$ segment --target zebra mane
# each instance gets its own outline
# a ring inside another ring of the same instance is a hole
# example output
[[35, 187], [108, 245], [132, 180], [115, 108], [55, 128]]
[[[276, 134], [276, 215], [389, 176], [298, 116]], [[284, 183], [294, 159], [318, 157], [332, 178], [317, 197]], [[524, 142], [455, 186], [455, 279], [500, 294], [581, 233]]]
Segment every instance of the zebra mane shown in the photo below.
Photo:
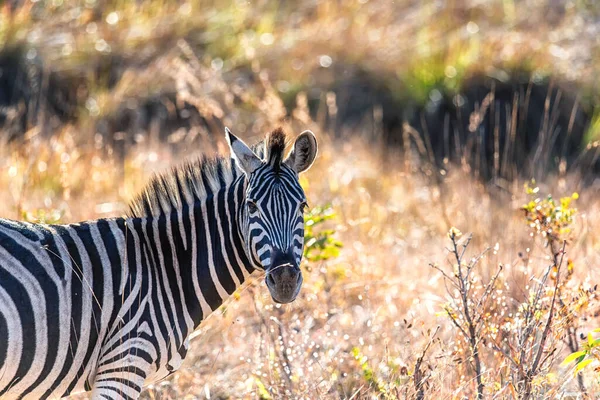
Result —
[[[156, 216], [167, 214], [174, 210], [181, 210], [185, 204], [192, 206], [195, 202], [205, 200], [234, 181], [241, 173], [232, 159], [219, 156], [210, 158], [203, 156], [194, 161], [188, 161], [165, 172], [154, 175], [142, 190], [129, 204], [128, 217], [137, 218]], [[262, 159], [270, 164], [277, 172], [281, 164], [286, 145], [286, 136], [282, 129], [278, 128], [269, 134], [266, 139], [252, 146], [253, 151]]]
[[266, 141], [266, 146], [262, 147], [266, 149], [267, 154], [264, 156], [257, 153], [262, 159], [267, 161], [278, 173], [282, 162], [287, 142], [286, 135], [281, 126], [273, 131], [267, 136]]

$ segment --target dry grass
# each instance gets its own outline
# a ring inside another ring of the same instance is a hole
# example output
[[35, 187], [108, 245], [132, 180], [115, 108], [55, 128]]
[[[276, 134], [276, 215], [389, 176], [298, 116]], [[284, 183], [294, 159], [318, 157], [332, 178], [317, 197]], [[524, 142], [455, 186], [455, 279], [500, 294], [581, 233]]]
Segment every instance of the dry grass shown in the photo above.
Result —
[[[315, 264], [305, 264], [305, 285], [299, 299], [290, 306], [274, 306], [258, 276], [205, 322], [192, 342], [192, 349], [183, 369], [168, 380], [145, 391], [144, 398], [321, 398], [363, 398], [397, 396], [413, 398], [416, 390], [412, 380], [415, 364], [436, 327], [441, 327], [422, 362], [428, 376], [424, 390], [427, 397], [456, 398], [473, 396], [475, 387], [466, 347], [443, 310], [450, 297], [446, 295], [441, 274], [428, 265], [434, 262], [444, 267], [449, 258], [447, 232], [451, 224], [473, 235], [472, 254], [491, 246], [476, 268], [476, 276], [488, 280], [500, 262], [504, 267], [500, 277], [503, 286], [494, 299], [502, 313], [494, 323], [505, 323], [527, 296], [531, 277], [540, 275], [552, 263], [539, 239], [530, 237], [520, 206], [527, 201], [521, 183], [515, 182], [508, 191], [482, 185], [457, 168], [450, 168], [441, 185], [424, 173], [417, 162], [405, 163], [379, 157], [375, 144], [356, 139], [333, 140], [324, 132], [318, 132], [321, 143], [321, 155], [304, 182], [311, 205], [331, 203], [339, 216], [335, 222], [338, 237], [345, 246], [339, 258]], [[126, 171], [124, 175], [122, 165], [97, 151], [84, 152], [73, 146], [68, 132], [52, 140], [52, 147], [28, 144], [5, 156], [0, 175], [0, 184], [10, 190], [3, 192], [4, 217], [18, 218], [17, 206], [22, 210], [59, 209], [62, 222], [119, 215], [128, 199], [152, 171], [174, 163], [173, 154], [149, 148], [132, 150], [125, 159]], [[556, 196], [580, 191], [575, 229], [567, 249], [576, 271], [569, 285], [589, 287], [597, 282], [600, 240], [594, 227], [600, 223], [600, 206], [595, 188], [572, 188], [570, 176], [542, 184], [542, 193], [550, 188]], [[557, 357], [537, 381], [539, 394], [577, 392], [571, 370], [557, 366], [568, 352], [556, 335]], [[486, 394], [497, 393], [497, 398], [510, 398], [506, 360], [487, 347], [483, 352], [483, 380]], [[581, 333], [594, 327], [594, 320], [583, 320], [594, 312], [593, 301], [574, 316]], [[600, 393], [592, 373], [585, 378], [589, 393]]]
[[[483, 254], [473, 269], [473, 295], [479, 297], [502, 264], [478, 338], [481, 378], [485, 398], [517, 398], [520, 390], [507, 347], [520, 323], [531, 291], [555, 261], [541, 237], [531, 233], [520, 207], [529, 200], [519, 180], [499, 186], [480, 182], [459, 166], [449, 165], [442, 172], [418, 156], [418, 145], [399, 154], [383, 151], [376, 126], [356, 126], [351, 135], [342, 137], [323, 121], [336, 112], [335, 98], [327, 98], [314, 119], [309, 112], [310, 93], [298, 92], [313, 79], [330, 79], [333, 70], [321, 56], [374, 70], [413, 90], [408, 95], [418, 100], [440, 79], [452, 90], [469, 71], [482, 70], [493, 75], [522, 63], [543, 74], [551, 64], [554, 72], [589, 83], [590, 97], [597, 96], [597, 82], [590, 79], [598, 69], [598, 40], [589, 39], [583, 52], [577, 39], [592, 37], [597, 24], [586, 25], [596, 8], [583, 2], [570, 3], [562, 17], [552, 24], [553, 9], [538, 5], [538, 12], [522, 12], [533, 4], [508, 1], [492, 4], [440, 7], [403, 2], [397, 9], [378, 1], [352, 3], [306, 2], [297, 11], [295, 22], [280, 24], [290, 10], [263, 1], [254, 9], [240, 2], [220, 6], [212, 2], [193, 6], [154, 0], [137, 7], [113, 0], [69, 14], [59, 6], [47, 8], [48, 16], [63, 16], [67, 21], [31, 19], [28, 13], [16, 15], [5, 7], [1, 19], [13, 21], [0, 34], [1, 43], [19, 40], [35, 26], [40, 28], [30, 44], [46, 53], [68, 44], [51, 40], [68, 24], [73, 35], [67, 39], [76, 57], [61, 51], [49, 63], [75, 72], [103, 52], [93, 48], [102, 38], [125, 57], [125, 71], [115, 85], [109, 87], [96, 78], [89, 78], [89, 98], [78, 119], [44, 134], [45, 126], [31, 125], [20, 143], [0, 143], [1, 217], [63, 223], [118, 215], [151, 174], [201, 152], [225, 151], [220, 128], [225, 123], [244, 139], [255, 138], [279, 124], [291, 132], [312, 128], [320, 139], [320, 156], [303, 181], [311, 205], [331, 204], [337, 215], [332, 225], [344, 247], [338, 259], [304, 264], [305, 284], [297, 301], [287, 306], [273, 305], [259, 275], [200, 326], [183, 368], [168, 380], [145, 390], [144, 399], [223, 398], [354, 398], [475, 398], [477, 388], [470, 345], [448, 314], [448, 305], [457, 299], [457, 291], [447, 290], [442, 273], [430, 264], [451, 275], [456, 263], [447, 234], [452, 225], [472, 236], [465, 261]], [[600, 247], [598, 185], [582, 186], [579, 176], [562, 174], [538, 183], [541, 193], [562, 197], [578, 191], [577, 214], [565, 250], [574, 272], [559, 282], [565, 306], [553, 313], [548, 307], [557, 279], [544, 282], [538, 317], [543, 322], [553, 315], [543, 357], [549, 355], [532, 381], [534, 398], [575, 398], [579, 389], [571, 368], [559, 364], [570, 351], [566, 342], [569, 328], [583, 334], [598, 326], [598, 303], [590, 290], [599, 280]], [[194, 107], [204, 120], [173, 132], [160, 132], [151, 126], [132, 137], [100, 135], [91, 121], [114, 112], [120, 105], [162, 91], [175, 91], [174, 112], [181, 112], [183, 103]], [[589, 369], [582, 377], [590, 397], [600, 396], [598, 374]], [[122, 35], [117, 35], [106, 17], [118, 9]], [[137, 49], [143, 56], [141, 65], [131, 65]], [[85, 31], [91, 20], [96, 24], [96, 34]], [[534, 336], [538, 343], [544, 326], [541, 322]], [[219, 10], [212, 16], [202, 11], [207, 8]], [[283, 99], [296, 105], [287, 111]]]

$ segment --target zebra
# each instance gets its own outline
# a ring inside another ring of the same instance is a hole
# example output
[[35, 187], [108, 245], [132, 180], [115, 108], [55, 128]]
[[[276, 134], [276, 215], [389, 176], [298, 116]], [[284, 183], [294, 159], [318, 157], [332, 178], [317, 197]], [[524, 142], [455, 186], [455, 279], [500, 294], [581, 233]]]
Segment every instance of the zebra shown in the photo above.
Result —
[[273, 300], [279, 303], [290, 303], [298, 296], [303, 280], [300, 266], [304, 243], [304, 217], [307, 201], [298, 176], [311, 166], [317, 154], [317, 142], [313, 132], [305, 131], [296, 137], [291, 150], [285, 159], [286, 135], [280, 127], [267, 135], [261, 144], [251, 147], [225, 129], [231, 157], [202, 157], [155, 176], [132, 202], [127, 216], [65, 225], [46, 225], [0, 219], [0, 399], [35, 399], [64, 397], [76, 393], [90, 391], [92, 399], [137, 399], [144, 386], [167, 377], [179, 368], [189, 348], [189, 335], [255, 271], [264, 271], [266, 284]]

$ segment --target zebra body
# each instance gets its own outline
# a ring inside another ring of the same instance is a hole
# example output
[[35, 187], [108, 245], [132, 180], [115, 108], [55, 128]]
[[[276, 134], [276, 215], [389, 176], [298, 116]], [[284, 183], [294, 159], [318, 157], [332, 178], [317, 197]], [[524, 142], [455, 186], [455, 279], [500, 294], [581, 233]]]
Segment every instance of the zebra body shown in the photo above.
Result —
[[[68, 225], [41, 225], [0, 219], [0, 398], [38, 399], [63, 397], [73, 393], [92, 390], [93, 399], [136, 399], [144, 385], [164, 378], [179, 368], [189, 347], [188, 337], [255, 269], [266, 270], [268, 287], [275, 301], [288, 302], [294, 299], [302, 282], [298, 267], [303, 247], [302, 209], [305, 200], [296, 175], [308, 167], [296, 170], [292, 162], [274, 167], [268, 154], [279, 150], [282, 132], [276, 131], [270, 136], [262, 149], [265, 161], [229, 133], [235, 168], [229, 160], [199, 161], [155, 178], [132, 205], [129, 217], [99, 220]], [[290, 158], [300, 150], [298, 139]], [[316, 152], [316, 141], [314, 151], [306, 164], [310, 166]]]

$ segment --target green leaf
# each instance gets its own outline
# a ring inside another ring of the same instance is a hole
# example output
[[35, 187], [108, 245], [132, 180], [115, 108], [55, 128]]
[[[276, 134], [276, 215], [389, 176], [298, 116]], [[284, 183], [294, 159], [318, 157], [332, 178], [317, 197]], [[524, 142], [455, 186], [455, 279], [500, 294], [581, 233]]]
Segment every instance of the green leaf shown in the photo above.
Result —
[[272, 398], [265, 386], [259, 378], [255, 377], [254, 380], [257, 386], [259, 398], [262, 400], [271, 400]]
[[587, 352], [585, 351], [579, 351], [572, 353], [564, 359], [564, 360], [561, 364], [561, 366], [564, 366], [569, 364], [575, 360], [576, 359], [583, 356], [587, 355]]
[[587, 366], [588, 365], [593, 361], [592, 359], [588, 359], [583, 361], [578, 364], [577, 365], [576, 370], [575, 368], [575, 373], [577, 373]]
[[335, 230], [328, 228], [322, 229], [318, 229], [318, 225], [334, 219], [336, 216], [335, 212], [329, 204], [325, 206], [313, 208], [305, 217], [305, 243], [304, 256], [307, 261], [312, 262], [325, 260], [338, 257], [340, 252], [339, 250], [342, 246], [341, 242], [334, 238]]

